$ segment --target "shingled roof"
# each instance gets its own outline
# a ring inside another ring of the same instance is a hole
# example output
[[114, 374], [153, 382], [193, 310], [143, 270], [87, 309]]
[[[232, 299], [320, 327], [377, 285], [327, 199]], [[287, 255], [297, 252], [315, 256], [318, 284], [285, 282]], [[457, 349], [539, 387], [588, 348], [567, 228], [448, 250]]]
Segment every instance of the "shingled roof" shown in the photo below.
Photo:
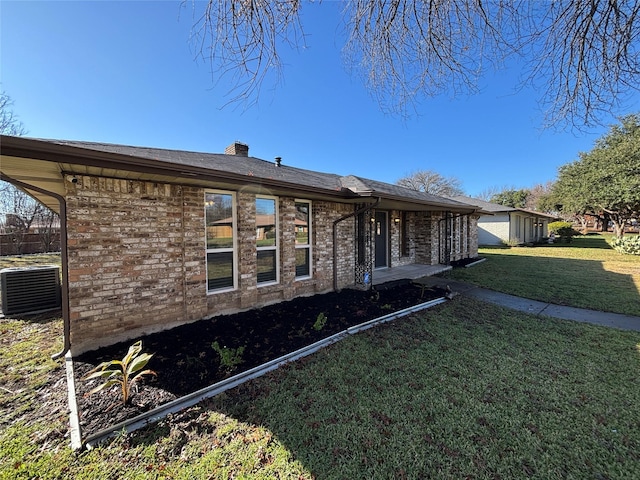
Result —
[[480, 207], [483, 212], [487, 212], [493, 214], [498, 213], [518, 211], [533, 215], [533, 216], [544, 217], [555, 219], [557, 216], [541, 212], [520, 208], [516, 208], [499, 204], [493, 203], [478, 199], [464, 196], [454, 196], [453, 199], [457, 201]]
[[[260, 185], [278, 194], [290, 191], [298, 195], [306, 194], [315, 198], [328, 196], [350, 201], [375, 197], [381, 200], [380, 208], [413, 210], [428, 209], [447, 210], [470, 213], [477, 210], [468, 204], [451, 199], [413, 190], [393, 184], [351, 175], [346, 176], [304, 169], [245, 155], [231, 155], [227, 153], [207, 153], [92, 142], [1, 136], [0, 149], [3, 160], [0, 164], [0, 172], [7, 176], [18, 180], [29, 179], [37, 186], [46, 185], [48, 189], [58, 180], [57, 192], [63, 195], [62, 174], [109, 176], [150, 181], [167, 181], [206, 186], [213, 185]], [[58, 166], [50, 166], [52, 161]], [[38, 179], [36, 172], [43, 177]]]
[[488, 202], [480, 199], [463, 196], [455, 196], [454, 199], [461, 202], [481, 207], [483, 211], [494, 213], [506, 212], [518, 210], [515, 208], [499, 204]]
[[207, 153], [187, 151], [89, 142], [53, 140], [52, 143], [77, 147], [102, 152], [107, 152], [161, 162], [173, 166], [186, 166], [229, 173], [268, 180], [272, 180], [301, 185], [305, 185], [332, 190], [341, 189], [340, 176], [336, 175], [297, 168], [281, 164], [279, 167], [273, 162], [254, 157], [239, 155], [232, 155], [221, 153]]

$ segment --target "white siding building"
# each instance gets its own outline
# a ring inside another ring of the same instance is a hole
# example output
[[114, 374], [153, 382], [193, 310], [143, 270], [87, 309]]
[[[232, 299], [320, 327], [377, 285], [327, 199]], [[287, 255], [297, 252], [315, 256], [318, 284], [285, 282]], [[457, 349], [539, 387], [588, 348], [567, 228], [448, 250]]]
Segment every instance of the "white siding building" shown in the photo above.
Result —
[[482, 200], [463, 196], [458, 196], [453, 198], [458, 201], [481, 207], [482, 211], [491, 213], [481, 215], [478, 221], [478, 245], [499, 245], [504, 244], [513, 245], [538, 242], [549, 235], [548, 224], [556, 219], [553, 215], [486, 202]]

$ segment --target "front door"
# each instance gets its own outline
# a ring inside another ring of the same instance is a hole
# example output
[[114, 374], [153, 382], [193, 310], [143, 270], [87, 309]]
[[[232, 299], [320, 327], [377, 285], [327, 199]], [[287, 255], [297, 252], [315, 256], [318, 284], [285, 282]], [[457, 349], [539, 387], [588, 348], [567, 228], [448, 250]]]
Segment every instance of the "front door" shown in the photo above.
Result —
[[375, 268], [388, 267], [388, 241], [387, 212], [383, 211], [376, 211], [375, 216], [374, 230], [375, 250]]

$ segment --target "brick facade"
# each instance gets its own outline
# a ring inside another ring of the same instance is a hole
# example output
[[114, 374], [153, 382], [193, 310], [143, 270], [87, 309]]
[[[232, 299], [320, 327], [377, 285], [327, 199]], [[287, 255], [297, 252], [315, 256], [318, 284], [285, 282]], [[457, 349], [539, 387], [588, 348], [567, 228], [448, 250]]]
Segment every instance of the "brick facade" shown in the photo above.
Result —
[[81, 351], [87, 346], [110, 343], [120, 338], [127, 338], [131, 331], [151, 331], [175, 325], [185, 320], [198, 319], [203, 312], [202, 303], [195, 295], [192, 299], [189, 290], [204, 279], [202, 260], [197, 262], [195, 246], [199, 241], [193, 237], [199, 232], [201, 246], [203, 233], [201, 226], [196, 232], [186, 229], [194, 223], [189, 216], [202, 216], [202, 200], [197, 210], [196, 194], [185, 187], [83, 176], [76, 184], [68, 183], [67, 220], [69, 267], [70, 311], [72, 342]]
[[[444, 222], [449, 221], [451, 229], [450, 252], [450, 261], [476, 257], [478, 253], [478, 215], [459, 215], [447, 220], [444, 213], [424, 212], [406, 212], [405, 217], [406, 225], [402, 227], [400, 223], [402, 211], [390, 211], [390, 219], [391, 267], [399, 266], [417, 263], [421, 264], [434, 265], [443, 262], [445, 241]], [[407, 255], [402, 255], [401, 248], [401, 242], [402, 228], [407, 228], [408, 246]], [[400, 219], [397, 223], [395, 219]]]
[[[83, 176], [76, 183], [66, 182], [71, 336], [74, 353], [176, 326], [184, 323], [306, 295], [330, 291], [333, 287], [333, 221], [354, 211], [353, 205], [316, 201], [312, 202], [312, 277], [296, 281], [295, 274], [295, 197], [279, 197], [279, 246], [280, 250], [279, 281], [276, 285], [257, 286], [255, 194], [236, 193], [237, 227], [238, 289], [232, 291], [207, 294], [204, 216], [204, 188]], [[354, 222], [352, 218], [338, 224], [338, 283], [341, 288], [353, 285]]]
[[[295, 280], [295, 197], [278, 197], [279, 246], [279, 282], [262, 286], [257, 283], [256, 213], [255, 194], [236, 191], [237, 237], [237, 289], [219, 293], [207, 293], [204, 208], [204, 188], [97, 177], [81, 176], [76, 183], [66, 182], [71, 336], [73, 354], [197, 320], [332, 290], [334, 270], [333, 229], [337, 219], [337, 288], [353, 287], [356, 282], [356, 219], [352, 215], [356, 206], [336, 202], [312, 201], [311, 218], [312, 274], [310, 278]], [[401, 211], [390, 211], [390, 231], [391, 267], [413, 263], [436, 264], [439, 260], [440, 214], [425, 212], [406, 212], [408, 255], [400, 254], [401, 225], [392, 220], [401, 216]], [[453, 222], [455, 233], [453, 260], [477, 251], [477, 217], [463, 217]]]

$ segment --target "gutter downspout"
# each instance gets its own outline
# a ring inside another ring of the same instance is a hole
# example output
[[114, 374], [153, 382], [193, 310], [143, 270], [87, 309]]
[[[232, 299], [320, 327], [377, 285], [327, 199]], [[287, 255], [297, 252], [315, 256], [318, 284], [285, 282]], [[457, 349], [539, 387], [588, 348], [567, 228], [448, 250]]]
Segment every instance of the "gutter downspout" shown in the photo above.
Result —
[[60, 195], [35, 186], [29, 185], [0, 173], [0, 179], [26, 190], [32, 190], [53, 197], [59, 201], [60, 209], [59, 218], [60, 216], [60, 245], [61, 253], [62, 275], [61, 297], [63, 322], [63, 338], [64, 342], [63, 349], [51, 357], [55, 360], [61, 358], [70, 350], [70, 325], [69, 304], [68, 281], [68, 264], [67, 241], [66, 216], [66, 200]]
[[337, 264], [337, 224], [347, 219], [354, 217], [358, 215], [374, 208], [380, 203], [381, 199], [382, 198], [378, 197], [374, 203], [365, 206], [351, 213], [337, 219], [333, 223], [333, 287], [334, 291], [338, 291]]

